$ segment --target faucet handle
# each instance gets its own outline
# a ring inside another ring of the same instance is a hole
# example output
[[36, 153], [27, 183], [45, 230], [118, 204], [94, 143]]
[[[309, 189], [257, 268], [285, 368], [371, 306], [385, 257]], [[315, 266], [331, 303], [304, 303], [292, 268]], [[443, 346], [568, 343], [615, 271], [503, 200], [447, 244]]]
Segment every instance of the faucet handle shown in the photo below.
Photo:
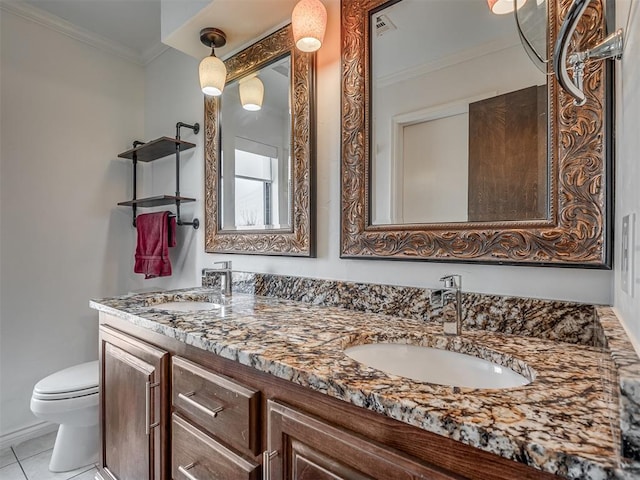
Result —
[[461, 287], [461, 279], [462, 279], [461, 275], [457, 274], [452, 274], [444, 276], [439, 280], [444, 283], [444, 287], [447, 288], [455, 288], [460, 289]]
[[217, 262], [213, 262], [215, 263], [212, 265], [219, 266], [220, 266], [220, 269], [223, 270], [227, 270], [231, 271], [232, 269], [232, 261], [221, 261]]

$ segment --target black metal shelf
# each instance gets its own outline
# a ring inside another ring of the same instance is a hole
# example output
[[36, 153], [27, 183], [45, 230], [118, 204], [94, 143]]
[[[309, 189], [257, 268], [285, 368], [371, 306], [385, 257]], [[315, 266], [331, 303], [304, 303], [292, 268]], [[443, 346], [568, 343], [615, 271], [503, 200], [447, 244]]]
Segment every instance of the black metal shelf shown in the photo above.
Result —
[[142, 162], [149, 162], [175, 154], [177, 150], [182, 151], [188, 150], [195, 147], [195, 144], [178, 139], [167, 137], [161, 137], [159, 138], [139, 145], [118, 155], [119, 158], [135, 160]]
[[158, 196], [136, 199], [117, 203], [120, 206], [130, 206], [128, 207], [136, 206], [142, 208], [146, 208], [167, 205], [172, 205], [179, 201], [181, 203], [195, 202], [195, 198], [173, 196], [169, 195], [162, 195]]
[[[199, 221], [196, 217], [190, 222], [182, 221], [179, 207], [183, 203], [194, 202], [196, 199], [180, 196], [180, 152], [195, 147], [193, 143], [182, 141], [180, 137], [180, 128], [189, 128], [197, 134], [200, 128], [198, 123], [191, 125], [179, 121], [176, 125], [176, 138], [162, 137], [145, 143], [137, 140], [133, 142], [133, 148], [118, 155], [118, 157], [132, 160], [133, 170], [133, 200], [118, 202], [119, 206], [131, 207], [133, 216], [133, 226], [136, 226], [137, 207], [146, 208], [167, 205], [176, 205], [176, 219], [178, 225], [190, 225], [195, 229], [199, 228]], [[149, 162], [166, 157], [172, 154], [175, 155], [176, 189], [175, 195], [163, 195], [137, 199], [137, 162]]]

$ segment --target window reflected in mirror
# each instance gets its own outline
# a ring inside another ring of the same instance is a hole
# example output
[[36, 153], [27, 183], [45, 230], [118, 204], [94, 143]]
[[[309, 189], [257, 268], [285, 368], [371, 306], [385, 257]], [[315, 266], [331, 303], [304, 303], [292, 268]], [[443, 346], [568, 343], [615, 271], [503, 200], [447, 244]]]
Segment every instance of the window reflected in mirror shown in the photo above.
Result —
[[[291, 56], [286, 55], [256, 72], [226, 84], [221, 103], [222, 146], [221, 151], [222, 166], [220, 170], [220, 224], [223, 230], [289, 229], [291, 225], [291, 111], [290, 106]], [[262, 87], [254, 98], [243, 88], [256, 82], [257, 78]]]
[[475, 0], [428, 2], [421, 0], [403, 0], [370, 12], [371, 134], [370, 225], [526, 221], [549, 219], [547, 77], [535, 67], [522, 47], [513, 15], [494, 15], [484, 2]]

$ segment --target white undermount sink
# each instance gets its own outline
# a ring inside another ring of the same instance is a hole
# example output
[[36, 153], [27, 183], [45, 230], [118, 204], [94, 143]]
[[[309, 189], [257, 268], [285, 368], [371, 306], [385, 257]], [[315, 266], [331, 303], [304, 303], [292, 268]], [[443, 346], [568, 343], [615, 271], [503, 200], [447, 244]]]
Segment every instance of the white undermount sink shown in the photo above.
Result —
[[345, 349], [344, 353], [351, 358], [363, 364], [386, 373], [405, 377], [415, 380], [441, 385], [460, 387], [490, 389], [510, 388], [530, 384], [530, 380], [508, 368], [477, 357], [452, 351], [414, 345], [395, 343], [374, 343], [355, 346]]
[[149, 308], [169, 311], [184, 312], [204, 311], [213, 310], [217, 310], [221, 308], [221, 304], [203, 301], [174, 301], [172, 302], [168, 302], [150, 305]]

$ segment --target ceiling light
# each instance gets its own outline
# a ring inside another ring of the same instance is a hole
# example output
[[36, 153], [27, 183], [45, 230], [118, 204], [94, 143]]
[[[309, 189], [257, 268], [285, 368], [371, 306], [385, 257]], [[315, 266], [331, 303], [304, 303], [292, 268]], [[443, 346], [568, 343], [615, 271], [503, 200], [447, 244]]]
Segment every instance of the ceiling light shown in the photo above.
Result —
[[239, 91], [241, 103], [244, 109], [250, 111], [257, 111], [261, 109], [264, 96], [264, 86], [261, 80], [256, 76], [239, 80]]
[[200, 35], [200, 39], [203, 44], [211, 48], [211, 55], [203, 59], [199, 66], [199, 73], [201, 88], [203, 93], [210, 96], [220, 96], [225, 86], [227, 72], [224, 62], [215, 56], [214, 49], [226, 45], [226, 35], [221, 30], [214, 28], [206, 28], [201, 30]]
[[320, 0], [300, 0], [295, 7], [292, 13], [292, 25], [294, 40], [297, 48], [304, 52], [313, 52], [317, 50], [321, 47], [325, 31], [327, 19], [327, 12], [325, 7]]
[[525, 4], [526, 0], [491, 0], [487, 0], [488, 5], [490, 10], [495, 14], [506, 14], [514, 12], [514, 4], [517, 1], [517, 9], [519, 9]]

